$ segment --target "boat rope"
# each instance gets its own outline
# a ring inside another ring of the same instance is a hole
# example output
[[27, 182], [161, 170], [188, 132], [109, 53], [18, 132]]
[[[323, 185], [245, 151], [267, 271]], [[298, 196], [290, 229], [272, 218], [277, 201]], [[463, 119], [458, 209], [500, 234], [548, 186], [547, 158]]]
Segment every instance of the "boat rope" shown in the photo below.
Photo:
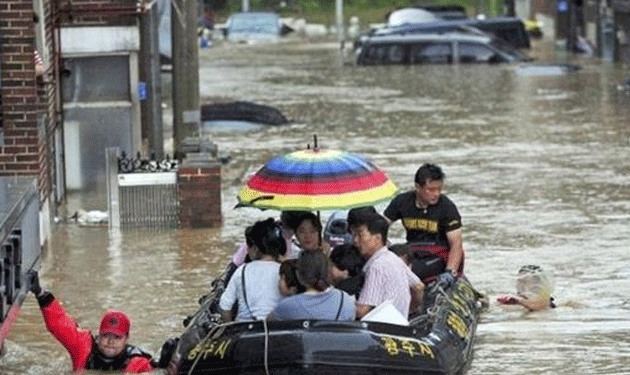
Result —
[[[209, 331], [204, 338], [200, 343], [201, 347], [205, 346], [208, 342], [217, 338], [222, 335], [227, 327], [236, 323], [237, 322], [231, 322], [229, 323], [221, 324], [213, 326]], [[197, 355], [191, 367], [188, 372], [188, 375], [191, 375], [202, 356], [202, 350]]]

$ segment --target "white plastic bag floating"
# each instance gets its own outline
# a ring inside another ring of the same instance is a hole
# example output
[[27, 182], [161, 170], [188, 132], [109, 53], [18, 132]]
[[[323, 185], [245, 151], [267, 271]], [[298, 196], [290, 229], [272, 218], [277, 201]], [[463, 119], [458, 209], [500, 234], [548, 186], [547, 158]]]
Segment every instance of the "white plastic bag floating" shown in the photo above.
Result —
[[385, 323], [407, 326], [409, 325], [409, 321], [396, 308], [391, 301], [385, 301], [376, 307], [363, 317], [360, 321], [365, 321]]

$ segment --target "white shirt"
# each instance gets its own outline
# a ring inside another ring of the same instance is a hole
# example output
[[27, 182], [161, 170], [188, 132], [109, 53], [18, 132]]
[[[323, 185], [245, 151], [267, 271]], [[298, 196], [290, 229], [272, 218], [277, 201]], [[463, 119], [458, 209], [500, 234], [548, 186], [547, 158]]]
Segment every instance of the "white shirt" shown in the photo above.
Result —
[[[234, 303], [238, 300], [238, 312], [235, 318], [236, 321], [259, 319], [265, 319], [269, 313], [273, 310], [282, 298], [279, 289], [279, 284], [280, 278], [279, 273], [280, 263], [273, 261], [264, 261], [258, 260], [240, 266], [233, 274], [220, 300], [219, 307], [224, 310], [231, 310]], [[243, 270], [245, 270], [245, 281], [246, 293], [243, 293]], [[247, 298], [247, 304], [245, 300], [245, 294]]]

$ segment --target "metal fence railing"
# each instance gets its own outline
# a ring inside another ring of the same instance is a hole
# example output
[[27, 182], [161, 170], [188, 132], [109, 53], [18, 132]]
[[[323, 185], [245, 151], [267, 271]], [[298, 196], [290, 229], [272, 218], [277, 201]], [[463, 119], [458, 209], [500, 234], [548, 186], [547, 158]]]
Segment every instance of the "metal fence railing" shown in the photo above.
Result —
[[179, 226], [179, 207], [176, 172], [176, 165], [168, 160], [160, 162], [129, 158], [120, 155], [118, 148], [107, 148], [108, 199], [108, 207], [110, 228], [174, 228]]
[[37, 179], [33, 177], [6, 177], [0, 177], [0, 347], [1, 349], [11, 327], [15, 322], [21, 306], [26, 297], [29, 287], [26, 276], [27, 271], [35, 268], [40, 258], [42, 248], [40, 242], [39, 203], [37, 189]]

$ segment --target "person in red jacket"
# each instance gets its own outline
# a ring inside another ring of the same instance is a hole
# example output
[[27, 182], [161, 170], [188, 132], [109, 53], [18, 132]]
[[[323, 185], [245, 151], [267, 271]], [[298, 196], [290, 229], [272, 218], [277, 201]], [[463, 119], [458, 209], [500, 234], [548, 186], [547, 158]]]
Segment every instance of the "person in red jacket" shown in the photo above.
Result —
[[126, 314], [117, 310], [107, 310], [102, 317], [98, 334], [94, 337], [90, 331], [80, 328], [73, 318], [69, 315], [52, 293], [42, 288], [36, 271], [29, 271], [30, 291], [34, 293], [37, 298], [47, 329], [66, 349], [71, 357], [74, 371], [91, 370], [120, 371], [128, 373], [139, 373], [153, 371], [155, 364], [151, 355], [136, 347], [128, 344], [129, 334], [131, 324]]

